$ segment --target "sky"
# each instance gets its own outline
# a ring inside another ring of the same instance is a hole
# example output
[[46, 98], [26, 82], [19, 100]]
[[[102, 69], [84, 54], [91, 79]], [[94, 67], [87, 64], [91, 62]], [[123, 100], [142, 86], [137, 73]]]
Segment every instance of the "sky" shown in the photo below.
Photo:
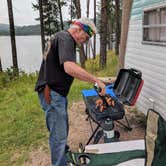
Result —
[[[39, 24], [39, 22], [34, 19], [38, 17], [39, 17], [39, 12], [32, 9], [32, 2], [36, 2], [36, 0], [12, 0], [13, 6], [14, 21], [15, 25], [22, 25], [20, 26], [27, 25], [32, 25]], [[7, 1], [8, 0], [0, 0], [0, 23], [3, 23], [7, 24], [9, 23], [8, 18]], [[82, 16], [85, 17], [86, 17], [86, 0], [80, 0], [81, 2]], [[67, 20], [69, 18], [68, 14], [69, 10], [63, 7], [62, 9], [62, 13], [64, 20]], [[93, 18], [93, 1], [91, 1], [90, 6], [90, 18]]]

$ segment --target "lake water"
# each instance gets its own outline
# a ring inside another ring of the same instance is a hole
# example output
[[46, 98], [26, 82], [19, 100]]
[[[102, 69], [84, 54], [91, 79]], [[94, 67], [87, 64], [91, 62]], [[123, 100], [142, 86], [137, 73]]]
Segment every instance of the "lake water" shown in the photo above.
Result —
[[[17, 55], [18, 63], [20, 69], [28, 73], [34, 72], [39, 70], [42, 59], [41, 44], [41, 37], [39, 36], [16, 36]], [[12, 66], [12, 61], [11, 44], [10, 37], [8, 36], [1, 36], [0, 39], [0, 54], [2, 65], [3, 70]], [[96, 52], [98, 55], [99, 51], [99, 36], [97, 36], [97, 41]], [[92, 52], [90, 52], [90, 57], [92, 57]]]
[[[37, 70], [39, 70], [40, 64], [42, 59], [41, 44], [40, 36], [16, 36], [17, 55], [18, 62], [19, 68], [29, 73], [29, 72], [33, 72]], [[5, 69], [11, 66], [12, 66], [12, 57], [11, 46], [10, 37], [8, 36], [3, 36], [5, 37], [0, 37], [0, 53], [2, 64], [2, 68]]]

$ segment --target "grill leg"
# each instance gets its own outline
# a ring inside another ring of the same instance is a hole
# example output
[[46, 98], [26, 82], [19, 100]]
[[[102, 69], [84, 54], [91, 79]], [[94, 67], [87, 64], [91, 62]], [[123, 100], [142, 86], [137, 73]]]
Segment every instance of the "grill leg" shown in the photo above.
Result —
[[103, 130], [99, 130], [96, 135], [94, 139], [93, 144], [97, 144], [103, 135]]
[[125, 119], [127, 123], [127, 125], [126, 125], [121, 122], [117, 120], [116, 121], [117, 123], [124, 127], [129, 131], [133, 130], [132, 129], [126, 116], [127, 115], [123, 115], [125, 116]]
[[96, 133], [100, 127], [99, 123], [96, 128], [87, 142], [86, 145], [88, 145]]

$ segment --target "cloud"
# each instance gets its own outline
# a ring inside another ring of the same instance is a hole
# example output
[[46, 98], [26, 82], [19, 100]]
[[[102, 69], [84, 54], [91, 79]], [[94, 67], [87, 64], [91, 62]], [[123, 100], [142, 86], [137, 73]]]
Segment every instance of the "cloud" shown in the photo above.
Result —
[[[14, 20], [15, 25], [25, 25], [38, 24], [39, 22], [34, 19], [38, 17], [39, 17], [39, 12], [32, 9], [32, 2], [36, 3], [36, 0], [12, 0], [13, 4], [13, 8]], [[5, 0], [0, 0], [1, 2], [0, 18], [0, 23], [7, 23], [8, 25], [8, 16], [7, 1]], [[82, 16], [85, 17], [86, 17], [86, 2], [85, 0], [81, 0], [81, 4]], [[69, 16], [68, 8], [65, 7], [63, 8], [62, 9], [64, 19], [63, 17], [64, 21], [65, 20], [70, 17]], [[92, 19], [93, 15], [93, 1], [90, 1], [90, 12], [89, 10], [90, 15], [89, 15]]]
[[[25, 0], [27, 1], [19, 0], [15, 0], [11, 1], [13, 2], [13, 12], [15, 25], [24, 25], [35, 24], [39, 23], [34, 19], [37, 18], [39, 15], [38, 11], [34, 11], [32, 8], [32, 2], [35, 2], [35, 0]], [[0, 10], [0, 18], [1, 18], [0, 22], [2, 23], [6, 23], [10, 22], [8, 20], [8, 16], [7, 1], [5, 0], [1, 0], [1, 6], [2, 10]]]

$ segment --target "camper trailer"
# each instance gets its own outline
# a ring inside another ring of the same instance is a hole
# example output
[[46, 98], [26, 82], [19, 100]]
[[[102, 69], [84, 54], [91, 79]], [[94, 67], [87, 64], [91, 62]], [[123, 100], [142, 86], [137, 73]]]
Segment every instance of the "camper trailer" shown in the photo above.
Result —
[[136, 68], [141, 70], [143, 74], [144, 84], [141, 94], [137, 103], [138, 109], [142, 111], [146, 114], [148, 108], [152, 108], [159, 112], [166, 118], [166, 0], [133, 0], [130, 19], [127, 43], [125, 64], [125, 68]]

